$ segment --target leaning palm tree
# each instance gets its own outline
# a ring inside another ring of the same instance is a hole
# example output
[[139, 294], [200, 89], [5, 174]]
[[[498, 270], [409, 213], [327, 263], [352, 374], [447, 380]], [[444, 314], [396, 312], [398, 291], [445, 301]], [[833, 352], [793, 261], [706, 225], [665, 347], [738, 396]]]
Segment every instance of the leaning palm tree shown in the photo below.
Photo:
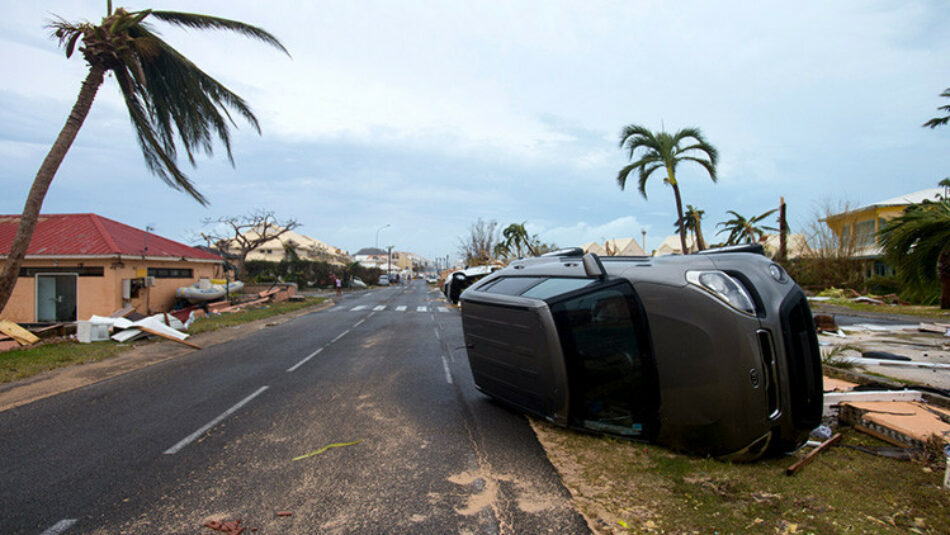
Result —
[[904, 213], [888, 222], [879, 234], [887, 259], [895, 266], [902, 282], [910, 287], [921, 290], [940, 281], [941, 286], [940, 309], [950, 309], [950, 199], [945, 198], [937, 202], [927, 202], [909, 207]]
[[725, 245], [735, 245], [745, 243], [755, 243], [761, 240], [764, 236], [766, 231], [778, 232], [778, 229], [770, 226], [760, 225], [761, 221], [775, 213], [778, 209], [773, 209], [761, 214], [748, 219], [736, 212], [731, 210], [726, 212], [734, 217], [724, 222], [717, 223], [717, 226], [724, 227], [717, 234], [729, 232]]
[[0, 311], [7, 304], [33, 233], [43, 201], [52, 180], [84, 121], [106, 73], [112, 73], [120, 88], [148, 170], [173, 188], [186, 192], [204, 206], [208, 202], [178, 166], [176, 135], [191, 164], [195, 165], [195, 152], [213, 153], [214, 137], [224, 145], [229, 160], [234, 164], [230, 144], [230, 126], [234, 125], [229, 109], [241, 116], [260, 134], [260, 128], [256, 118], [243, 99], [204, 72], [158, 36], [146, 21], [149, 17], [172, 25], [194, 29], [216, 29], [236, 32], [287, 51], [275, 37], [262, 29], [236, 21], [204, 15], [176, 12], [146, 10], [129, 12], [122, 8], [112, 9], [112, 2], [107, 1], [107, 14], [98, 25], [89, 22], [73, 23], [60, 19], [50, 24], [54, 36], [64, 48], [68, 59], [77, 49], [90, 67], [72, 111], [35, 177], [0, 278]]
[[704, 211], [696, 208], [691, 205], [687, 204], [683, 218], [677, 221], [674, 227], [678, 233], [684, 225], [686, 230], [694, 239], [694, 243], [696, 243], [697, 249], [701, 251], [706, 249], [706, 244], [703, 237], [701, 226], [701, 220], [704, 215]]
[[[634, 171], [638, 172], [638, 185], [640, 193], [646, 198], [646, 184], [649, 178], [655, 171], [662, 169], [666, 171], [665, 183], [671, 186], [676, 201], [677, 221], [682, 220], [683, 216], [682, 201], [675, 172], [678, 164], [684, 161], [691, 161], [700, 165], [706, 170], [713, 181], [717, 181], [716, 166], [718, 158], [718, 151], [704, 139], [698, 128], [684, 128], [673, 134], [662, 131], [655, 133], [640, 125], [631, 124], [623, 128], [620, 137], [620, 147], [626, 149], [629, 159], [634, 161], [620, 170], [617, 177], [618, 183], [623, 190], [629, 175]], [[684, 226], [679, 231], [683, 255], [687, 253], [686, 230]]]

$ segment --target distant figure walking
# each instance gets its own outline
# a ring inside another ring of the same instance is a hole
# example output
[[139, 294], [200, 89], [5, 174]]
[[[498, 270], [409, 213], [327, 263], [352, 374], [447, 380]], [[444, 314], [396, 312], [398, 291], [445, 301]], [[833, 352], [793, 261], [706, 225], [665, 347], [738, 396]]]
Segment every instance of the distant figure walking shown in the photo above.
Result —
[[336, 295], [338, 296], [342, 296], [342, 283], [339, 277], [334, 276], [336, 288]]

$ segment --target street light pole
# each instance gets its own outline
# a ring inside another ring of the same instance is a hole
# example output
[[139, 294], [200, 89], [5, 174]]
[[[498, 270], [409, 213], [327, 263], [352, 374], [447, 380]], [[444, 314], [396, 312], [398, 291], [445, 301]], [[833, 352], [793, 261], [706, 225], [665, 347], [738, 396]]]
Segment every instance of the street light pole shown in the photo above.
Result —
[[375, 248], [376, 249], [378, 249], [379, 233], [382, 230], [390, 226], [390, 224], [385, 224], [378, 229], [376, 233]]

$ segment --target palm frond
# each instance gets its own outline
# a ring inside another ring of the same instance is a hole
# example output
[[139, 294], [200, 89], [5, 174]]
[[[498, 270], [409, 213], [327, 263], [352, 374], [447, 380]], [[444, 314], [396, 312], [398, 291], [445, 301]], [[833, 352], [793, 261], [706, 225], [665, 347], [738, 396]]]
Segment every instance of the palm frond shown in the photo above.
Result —
[[218, 29], [236, 32], [271, 45], [279, 49], [289, 56], [290, 54], [277, 38], [263, 29], [237, 21], [205, 15], [170, 11], [151, 11], [151, 16], [167, 23], [193, 29]]

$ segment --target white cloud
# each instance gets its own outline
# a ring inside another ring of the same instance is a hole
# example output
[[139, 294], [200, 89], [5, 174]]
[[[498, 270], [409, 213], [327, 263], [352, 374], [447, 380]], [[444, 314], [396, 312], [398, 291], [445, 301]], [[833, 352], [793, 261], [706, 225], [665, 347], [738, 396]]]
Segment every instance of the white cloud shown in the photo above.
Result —
[[599, 224], [592, 224], [585, 221], [580, 221], [570, 225], [547, 227], [529, 224], [525, 226], [531, 233], [537, 233], [542, 241], [549, 243], [555, 243], [561, 247], [581, 246], [592, 241], [601, 242], [611, 239], [636, 237], [639, 244], [641, 237], [641, 230], [650, 231], [650, 225], [644, 225], [635, 216], [624, 216]]

